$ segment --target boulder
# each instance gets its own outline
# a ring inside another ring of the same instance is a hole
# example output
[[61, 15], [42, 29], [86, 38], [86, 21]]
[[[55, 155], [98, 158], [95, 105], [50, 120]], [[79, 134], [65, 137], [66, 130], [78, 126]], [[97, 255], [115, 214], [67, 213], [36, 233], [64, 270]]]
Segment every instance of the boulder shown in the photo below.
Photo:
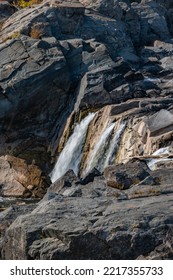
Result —
[[0, 157], [0, 182], [1, 188], [0, 192], [1, 196], [8, 197], [23, 197], [21, 198], [31, 197], [42, 198], [46, 191], [50, 183], [49, 179], [46, 179], [41, 170], [37, 166], [33, 164], [27, 165], [25, 160], [8, 155], [4, 157], [5, 156]]
[[107, 185], [111, 187], [120, 189], [121, 190], [127, 189], [143, 180], [148, 176], [149, 176], [149, 170], [146, 165], [146, 164], [140, 161], [130, 161], [126, 164], [107, 166], [104, 171], [104, 176], [106, 180]]
[[162, 244], [156, 247], [154, 251], [152, 251], [149, 255], [145, 256], [142, 255], [138, 257], [138, 260], [168, 260], [172, 258], [173, 256], [172, 238], [172, 229], [169, 229], [164, 239]]
[[48, 196], [46, 195], [50, 193], [53, 194], [58, 194], [63, 193], [66, 189], [71, 188], [74, 183], [78, 181], [78, 179], [73, 170], [70, 170], [68, 171], [60, 178], [53, 183], [48, 190], [48, 193], [45, 195]]
[[80, 180], [80, 184], [83, 185], [85, 185], [91, 182], [93, 182], [95, 177], [100, 176], [101, 176], [101, 173], [95, 168], [89, 172], [85, 177]]
[[[32, 204], [28, 205], [14, 205], [5, 210], [6, 211], [0, 212], [0, 249], [1, 247], [1, 243], [3, 239], [6, 229], [10, 226], [17, 217], [18, 216], [24, 214], [30, 213], [36, 206], [35, 204]], [[2, 259], [1, 256], [1, 251], [0, 254], [0, 259]]]
[[163, 134], [172, 130], [173, 128], [173, 114], [167, 110], [162, 109], [157, 113], [149, 117], [146, 117], [144, 120], [148, 128], [149, 132], [149, 136], [152, 137], [158, 135]]

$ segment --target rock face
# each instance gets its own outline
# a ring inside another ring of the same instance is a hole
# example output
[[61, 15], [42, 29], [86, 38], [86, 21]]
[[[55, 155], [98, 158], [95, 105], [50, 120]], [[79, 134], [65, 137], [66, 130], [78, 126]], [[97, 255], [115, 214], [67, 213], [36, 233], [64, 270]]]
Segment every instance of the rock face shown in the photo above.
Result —
[[1, 187], [0, 191], [0, 195], [4, 197], [33, 197], [42, 198], [45, 193], [48, 186], [49, 186], [49, 182], [43, 175], [41, 170], [37, 166], [33, 164], [27, 165], [27, 163], [22, 159], [16, 158], [12, 156], [10, 156], [2, 157], [4, 156], [0, 157], [0, 185]]
[[[137, 118], [135, 116], [125, 131], [122, 138], [121, 145], [121, 151], [119, 151], [117, 160], [120, 162], [127, 161], [131, 157], [138, 156], [142, 156], [146, 157], [153, 154], [156, 151], [163, 147], [170, 146], [172, 142], [172, 135], [173, 131], [172, 122], [172, 112], [163, 109], [158, 112], [154, 114], [147, 117]], [[169, 152], [170, 153], [170, 154], [173, 152]]]
[[[167, 175], [162, 170], [157, 175], [151, 172], [150, 176], [154, 177], [159, 177], [157, 182], [151, 187], [147, 186], [142, 180], [140, 190], [137, 185], [124, 192], [114, 189], [106, 185], [103, 177], [99, 177], [95, 178], [94, 182], [84, 186], [77, 182], [73, 173], [69, 173], [63, 178], [56, 182], [50, 189], [44, 198], [31, 213], [18, 217], [11, 225], [7, 231], [1, 245], [2, 258], [9, 259], [122, 259], [151, 258], [158, 258], [162, 256], [166, 259], [172, 259], [172, 252], [170, 248], [172, 245], [171, 233], [173, 228], [172, 206], [173, 190], [171, 186], [172, 177], [164, 183], [162, 181], [158, 184], [160, 176], [166, 178]], [[162, 247], [162, 254], [158, 254], [157, 248]], [[170, 246], [166, 245], [169, 238]], [[20, 247], [18, 245], [20, 239]]]
[[[0, 78], [1, 83], [0, 94], [1, 141], [0, 154], [11, 154], [25, 159], [29, 164], [34, 159], [37, 165], [48, 174], [53, 166], [51, 156], [54, 156], [67, 119], [73, 110], [78, 111], [95, 110], [108, 104], [114, 104], [134, 98], [139, 98], [154, 95], [155, 97], [160, 94], [159, 87], [152, 82], [144, 83], [142, 74], [136, 74], [132, 67], [139, 68], [139, 60], [144, 59], [143, 68], [144, 72], [162, 71], [158, 61], [166, 58], [165, 46], [157, 52], [157, 48], [142, 50], [140, 59], [135, 50], [137, 44], [143, 45], [141, 37], [145, 42], [170, 38], [165, 16], [165, 10], [155, 3], [151, 2], [130, 5], [129, 1], [96, 1], [93, 5], [93, 1], [57, 1], [52, 0], [30, 8], [22, 9], [5, 21], [0, 32], [1, 42], [0, 48], [1, 70]], [[146, 11], [142, 18], [149, 26], [145, 32], [142, 28], [141, 15], [142, 10]], [[134, 26], [139, 26], [139, 34], [134, 35]], [[168, 63], [162, 60], [167, 70]], [[154, 28], [162, 32], [157, 35]], [[152, 29], [155, 35], [150, 34]], [[108, 15], [111, 9], [112, 14]], [[21, 128], [21, 119], [23, 123]]]
[[16, 12], [16, 8], [8, 3], [11, 1], [0, 1], [0, 31], [2, 27], [4, 21], [14, 13]]
[[[2, 259], [168, 259], [173, 258], [172, 247], [172, 218], [173, 120], [173, 44], [172, 1], [144, 0], [135, 2], [126, 0], [97, 0], [47, 1], [17, 11], [11, 2], [0, 1], [0, 205], [4, 197], [27, 198], [43, 198], [38, 204], [27, 206], [13, 206], [0, 214], [0, 229], [1, 235], [0, 246]], [[89, 125], [79, 159], [80, 163], [79, 175], [70, 170], [50, 186], [49, 175], [57, 158], [75, 129], [76, 124], [81, 122], [91, 112], [96, 113]]]

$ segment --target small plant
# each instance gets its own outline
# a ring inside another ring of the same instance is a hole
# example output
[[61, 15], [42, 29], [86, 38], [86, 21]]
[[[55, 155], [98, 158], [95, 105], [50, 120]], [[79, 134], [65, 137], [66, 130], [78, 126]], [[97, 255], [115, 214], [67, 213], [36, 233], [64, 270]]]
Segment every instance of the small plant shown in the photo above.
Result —
[[30, 1], [20, 0], [17, 2], [17, 6], [19, 6], [21, 8], [25, 8], [31, 6]]
[[156, 189], [150, 189], [149, 192], [150, 195], [160, 195], [161, 194], [160, 190]]
[[19, 38], [20, 34], [21, 33], [17, 31], [13, 33], [9, 36], [9, 39], [15, 39]]
[[35, 4], [39, 4], [44, 0], [16, 0], [18, 1], [14, 1], [16, 6], [19, 8], [24, 9], [22, 8], [30, 7]]
[[31, 38], [36, 39], [40, 39], [41, 38], [43, 34], [41, 30], [37, 27], [32, 27], [32, 28], [29, 35], [30, 35]]
[[2, 42], [6, 42], [7, 40], [16, 39], [20, 37], [20, 32], [17, 31], [8, 36], [4, 38], [2, 38]]

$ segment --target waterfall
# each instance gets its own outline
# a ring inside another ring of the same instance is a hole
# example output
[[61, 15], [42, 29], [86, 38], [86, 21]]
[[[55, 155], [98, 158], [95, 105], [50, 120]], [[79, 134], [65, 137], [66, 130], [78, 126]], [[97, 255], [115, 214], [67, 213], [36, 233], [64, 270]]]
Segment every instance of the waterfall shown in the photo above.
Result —
[[[149, 160], [147, 164], [150, 169], [151, 170], [155, 170], [156, 166], [157, 163], [163, 161], [169, 161], [173, 159], [162, 158], [158, 159], [160, 158], [156, 159], [158, 158]], [[163, 147], [165, 148], [161, 148], [155, 151], [152, 155], [156, 156], [159, 155], [164, 155], [162, 156], [170, 154], [169, 153], [169, 147]]]
[[105, 130], [101, 136], [99, 140], [95, 145], [93, 149], [93, 151], [88, 161], [85, 172], [84, 172], [86, 176], [95, 166], [98, 170], [102, 171], [101, 170], [101, 164], [99, 164], [99, 160], [100, 162], [104, 153], [104, 149], [106, 144], [108, 144], [107, 141], [113, 130], [115, 123], [111, 123]]
[[58, 178], [59, 178], [65, 174], [68, 170], [72, 169], [75, 173], [77, 175], [79, 171], [80, 164], [82, 156], [82, 151], [85, 141], [87, 131], [89, 124], [94, 117], [95, 115], [94, 113], [90, 113], [87, 117], [82, 120], [81, 123], [77, 124], [75, 128], [73, 133], [68, 140], [58, 159], [54, 168], [51, 174], [51, 180], [53, 184]]
[[119, 128], [117, 132], [115, 134], [110, 143], [104, 163], [104, 168], [110, 164], [112, 164], [115, 152], [116, 152], [116, 149], [118, 145], [119, 141], [123, 131], [124, 131], [124, 129], [126, 125], [125, 123], [121, 123]]

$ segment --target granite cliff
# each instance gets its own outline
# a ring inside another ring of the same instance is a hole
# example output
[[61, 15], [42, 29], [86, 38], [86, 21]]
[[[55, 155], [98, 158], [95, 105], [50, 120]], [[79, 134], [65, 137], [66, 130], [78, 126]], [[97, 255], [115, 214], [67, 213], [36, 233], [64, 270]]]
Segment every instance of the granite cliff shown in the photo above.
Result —
[[[33, 4], [23, 9], [10, 1], [0, 1], [0, 183], [1, 207], [5, 210], [0, 213], [0, 246], [2, 259], [172, 259], [173, 253], [172, 231], [173, 227], [173, 188], [172, 184], [173, 158], [173, 26], [172, 18], [173, 8], [173, 1], [155, 1], [147, 0], [137, 1], [75, 0], [69, 1], [47, 0], [37, 4]], [[56, 174], [56, 162], [65, 149], [65, 153], [57, 168], [64, 166], [63, 173], [58, 173], [51, 182], [52, 170]], [[11, 206], [7, 209], [5, 198], [11, 199]], [[20, 199], [30, 200], [30, 205], [22, 204]], [[91, 119], [87, 122], [87, 117], [92, 113]], [[79, 137], [79, 129], [83, 132]], [[41, 199], [37, 203], [33, 199]], [[76, 138], [76, 142], [71, 141]]]

